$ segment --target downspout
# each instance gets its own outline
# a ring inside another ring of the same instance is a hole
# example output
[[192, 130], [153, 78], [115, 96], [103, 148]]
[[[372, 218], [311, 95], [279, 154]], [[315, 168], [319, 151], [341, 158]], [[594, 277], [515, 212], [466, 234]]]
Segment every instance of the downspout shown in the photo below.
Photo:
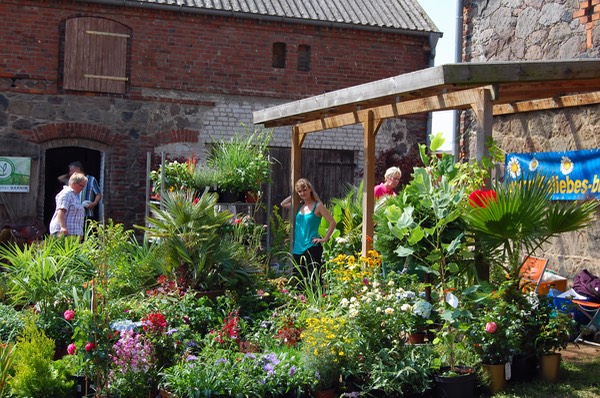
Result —
[[[462, 63], [463, 38], [463, 0], [457, 0], [456, 19], [455, 49], [455, 63]], [[454, 112], [453, 141], [452, 151], [455, 161], [459, 160], [460, 150], [460, 138], [459, 134], [460, 128], [460, 120], [461, 110], [455, 110]]]
[[[435, 61], [436, 49], [438, 41], [442, 35], [441, 33], [436, 33], [430, 32], [428, 35], [429, 46], [431, 50], [429, 58], [428, 67], [432, 67], [435, 65]], [[427, 115], [426, 129], [427, 135], [426, 134], [427, 147], [429, 147], [432, 131], [432, 126], [433, 112], [428, 112]]]

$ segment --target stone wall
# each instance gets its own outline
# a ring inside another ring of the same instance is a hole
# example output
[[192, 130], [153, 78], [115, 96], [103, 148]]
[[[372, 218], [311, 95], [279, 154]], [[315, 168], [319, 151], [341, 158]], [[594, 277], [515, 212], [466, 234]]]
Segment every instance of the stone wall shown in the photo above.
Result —
[[[575, 0], [464, 0], [463, 57], [464, 62], [508, 61], [531, 60], [596, 58], [600, 55], [600, 0], [579, 1]], [[600, 148], [600, 106], [595, 105], [556, 111], [535, 112], [494, 118], [493, 136], [500, 149], [506, 152], [550, 152]], [[600, 275], [600, 221], [596, 221], [594, 226], [583, 231], [563, 235], [555, 239], [539, 255], [550, 258], [549, 267], [569, 277], [585, 267]], [[471, 114], [467, 111], [463, 116], [465, 141], [469, 143]]]

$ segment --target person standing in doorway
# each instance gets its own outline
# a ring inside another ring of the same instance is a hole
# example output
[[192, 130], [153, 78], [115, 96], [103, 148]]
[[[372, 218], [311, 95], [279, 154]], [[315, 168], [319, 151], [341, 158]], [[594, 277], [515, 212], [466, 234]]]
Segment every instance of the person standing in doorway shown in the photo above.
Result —
[[83, 227], [85, 218], [84, 215], [84, 208], [78, 196], [85, 187], [88, 181], [87, 177], [82, 173], [75, 172], [69, 177], [68, 184], [64, 186], [62, 190], [57, 194], [55, 199], [56, 203], [56, 208], [50, 223], [49, 230], [51, 235], [60, 237], [67, 236], [78, 236], [83, 237], [84, 233]]
[[[331, 214], [320, 200], [311, 183], [306, 178], [301, 178], [295, 184], [295, 191], [300, 196], [300, 201], [295, 219], [294, 238], [292, 254], [302, 273], [307, 273], [303, 276], [309, 276], [315, 271], [320, 273], [323, 249], [322, 243], [327, 242], [335, 230], [336, 222]], [[328, 221], [329, 227], [324, 237], [321, 237], [318, 230], [323, 217]], [[290, 195], [280, 203], [283, 208], [290, 209], [292, 205], [292, 198]]]
[[[85, 209], [85, 218], [99, 221], [99, 215], [95, 208], [99, 205], [102, 196], [97, 179], [90, 175], [86, 175], [87, 179], [87, 183], [86, 186], [79, 195], [80, 202], [81, 202]], [[82, 163], [78, 161], [74, 161], [68, 165], [69, 172], [58, 177], [58, 180], [65, 185], [73, 173], [81, 173], [85, 174]]]
[[385, 181], [374, 187], [374, 193], [375, 199], [379, 199], [384, 196], [396, 196], [395, 189], [399, 183], [401, 176], [401, 170], [397, 167], [391, 167], [386, 170], [384, 177]]

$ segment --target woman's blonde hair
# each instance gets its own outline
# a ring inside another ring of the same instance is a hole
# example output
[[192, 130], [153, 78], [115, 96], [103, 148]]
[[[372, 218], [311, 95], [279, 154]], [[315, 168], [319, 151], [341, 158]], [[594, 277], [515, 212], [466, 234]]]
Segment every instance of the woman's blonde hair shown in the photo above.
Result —
[[311, 195], [312, 199], [316, 201], [320, 201], [320, 199], [318, 195], [315, 191], [313, 186], [312, 183], [305, 178], [301, 178], [296, 181], [295, 185], [295, 189], [296, 191], [303, 188], [306, 188], [311, 190]]
[[401, 178], [402, 173], [400, 169], [397, 167], [391, 167], [387, 169], [384, 176], [385, 180], [387, 180], [393, 176], [398, 174], [398, 178]]

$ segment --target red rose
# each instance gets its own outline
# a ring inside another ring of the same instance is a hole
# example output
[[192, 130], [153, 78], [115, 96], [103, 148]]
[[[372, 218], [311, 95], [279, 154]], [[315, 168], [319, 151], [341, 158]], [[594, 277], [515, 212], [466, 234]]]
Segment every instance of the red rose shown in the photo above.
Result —
[[494, 322], [487, 322], [485, 326], [485, 331], [491, 334], [495, 333], [497, 329], [497, 324]]
[[96, 344], [92, 342], [87, 342], [87, 345], [86, 343], [85, 348], [86, 352], [89, 352], [93, 350], [96, 346]]

